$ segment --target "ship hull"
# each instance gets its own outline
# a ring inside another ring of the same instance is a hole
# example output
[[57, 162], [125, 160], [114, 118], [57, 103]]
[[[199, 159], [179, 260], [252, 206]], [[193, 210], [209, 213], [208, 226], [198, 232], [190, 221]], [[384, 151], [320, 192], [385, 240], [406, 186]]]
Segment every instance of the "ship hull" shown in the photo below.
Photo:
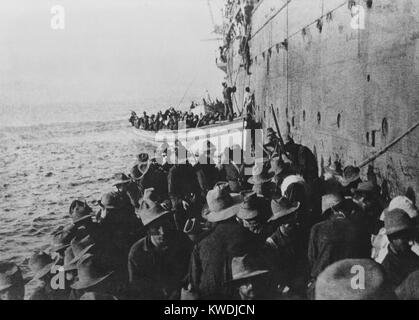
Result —
[[[373, 1], [369, 8], [366, 1], [355, 1], [362, 12], [362, 17], [347, 6], [349, 1], [335, 0], [302, 0], [296, 1], [274, 0], [262, 0], [253, 9], [251, 20], [251, 37], [249, 44], [251, 61], [250, 74], [243, 67], [243, 59], [239, 52], [239, 39], [234, 40], [230, 45], [227, 57], [227, 81], [237, 86], [237, 101], [243, 101], [244, 88], [248, 86], [255, 92], [256, 116], [265, 128], [274, 126], [271, 111], [272, 105], [279, 119], [281, 132], [289, 132], [295, 141], [307, 145], [316, 155], [320, 170], [337, 160], [344, 166], [358, 164], [383, 148], [419, 121], [419, 2], [408, 0], [389, 0]], [[419, 195], [419, 129], [416, 129], [371, 163], [370, 172], [374, 172], [380, 185], [391, 196], [408, 193]], [[364, 179], [369, 167], [363, 167]]]

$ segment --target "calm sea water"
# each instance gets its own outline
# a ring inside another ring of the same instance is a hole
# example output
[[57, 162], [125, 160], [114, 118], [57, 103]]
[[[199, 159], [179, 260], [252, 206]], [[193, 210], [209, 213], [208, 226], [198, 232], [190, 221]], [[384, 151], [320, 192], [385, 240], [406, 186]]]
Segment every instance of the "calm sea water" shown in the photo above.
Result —
[[33, 251], [47, 249], [51, 240], [50, 233], [57, 227], [68, 222], [68, 208], [73, 199], [84, 197], [90, 203], [94, 200], [98, 200], [103, 193], [112, 189], [111, 177], [118, 172], [128, 172], [135, 161], [135, 155], [142, 151], [150, 151], [152, 147], [143, 142], [139, 141], [127, 120], [128, 114], [125, 119], [115, 121], [61, 123], [13, 128], [0, 128], [0, 260], [14, 261], [21, 265], [25, 273], [29, 272], [27, 268], [27, 260]]

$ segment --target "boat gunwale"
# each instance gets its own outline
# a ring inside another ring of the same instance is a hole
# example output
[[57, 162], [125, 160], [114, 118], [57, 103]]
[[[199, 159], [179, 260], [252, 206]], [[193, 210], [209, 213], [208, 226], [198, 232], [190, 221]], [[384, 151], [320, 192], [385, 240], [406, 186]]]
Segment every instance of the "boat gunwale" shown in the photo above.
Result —
[[165, 130], [154, 131], [134, 128], [137, 132], [143, 133], [150, 136], [158, 134], [171, 134], [169, 133], [176, 134], [186, 134], [192, 131], [195, 131], [208, 129], [218, 127], [226, 127], [229, 125], [235, 124], [239, 124], [239, 122], [243, 122], [243, 118], [238, 118], [231, 121], [225, 120], [217, 123], [200, 127], [193, 128], [189, 128], [174, 130], [165, 129]]

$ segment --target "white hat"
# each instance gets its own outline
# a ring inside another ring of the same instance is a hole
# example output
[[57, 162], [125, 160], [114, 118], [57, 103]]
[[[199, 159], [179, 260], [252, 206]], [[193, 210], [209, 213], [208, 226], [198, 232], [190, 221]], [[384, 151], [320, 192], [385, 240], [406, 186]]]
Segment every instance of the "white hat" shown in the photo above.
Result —
[[286, 191], [291, 184], [298, 183], [305, 183], [305, 181], [303, 177], [299, 175], [290, 175], [284, 179], [281, 185], [281, 191], [283, 195], [284, 195]]
[[344, 199], [344, 197], [338, 193], [336, 192], [334, 193], [330, 193], [323, 196], [322, 197], [322, 211], [323, 213], [327, 210], [337, 205], [343, 201]]
[[384, 210], [380, 217], [380, 221], [384, 221], [384, 216], [386, 211], [390, 211], [394, 209], [401, 209], [405, 211], [409, 216], [411, 219], [415, 218], [419, 215], [418, 210], [414, 204], [410, 199], [405, 196], [398, 196], [394, 198], [393, 198], [390, 203], [387, 209]]

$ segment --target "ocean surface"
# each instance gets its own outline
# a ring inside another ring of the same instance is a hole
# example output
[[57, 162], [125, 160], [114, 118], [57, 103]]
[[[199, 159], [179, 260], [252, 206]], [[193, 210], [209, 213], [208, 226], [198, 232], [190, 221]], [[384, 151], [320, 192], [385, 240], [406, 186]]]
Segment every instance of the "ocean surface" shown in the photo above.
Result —
[[[128, 173], [135, 162], [135, 155], [143, 151], [152, 151], [152, 146], [139, 140], [127, 120], [129, 113], [125, 119], [114, 121], [78, 122], [60, 123], [21, 127], [0, 127], [0, 261], [15, 261], [21, 266], [26, 276], [31, 276], [27, 267], [28, 258], [34, 251], [47, 249], [51, 242], [51, 232], [59, 226], [69, 222], [68, 209], [73, 199], [85, 198], [95, 211], [96, 209], [92, 202], [99, 199], [103, 193], [112, 190], [112, 178], [115, 173], [122, 172]], [[28, 292], [33, 288], [29, 283]]]

